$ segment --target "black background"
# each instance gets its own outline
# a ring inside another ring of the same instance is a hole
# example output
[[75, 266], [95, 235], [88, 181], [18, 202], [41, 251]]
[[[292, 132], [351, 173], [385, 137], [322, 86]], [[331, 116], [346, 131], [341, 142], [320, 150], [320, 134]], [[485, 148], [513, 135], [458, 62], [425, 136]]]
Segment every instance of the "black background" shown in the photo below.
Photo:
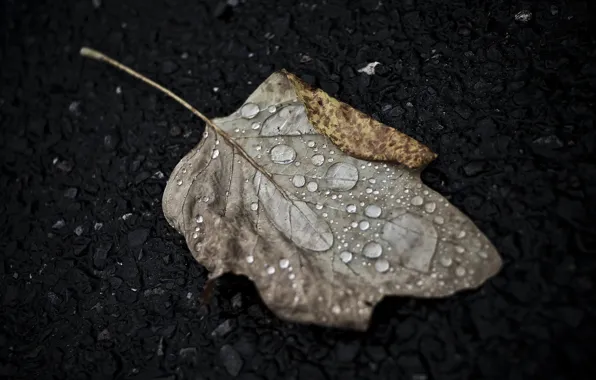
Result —
[[[222, 1], [103, 0], [97, 9], [91, 1], [3, 1], [0, 107], [1, 139], [0, 377], [38, 379], [205, 379], [228, 378], [242, 365], [237, 379], [270, 379], [593, 379], [596, 301], [593, 277], [595, 271], [596, 143], [594, 95], [596, 76], [593, 6], [587, 2], [447, 1], [247, 1], [231, 6]], [[99, 49], [162, 82], [212, 117], [231, 114], [269, 74], [284, 67], [342, 100], [429, 145], [440, 156], [424, 171], [423, 180], [463, 210], [497, 246], [506, 262], [501, 273], [480, 289], [441, 300], [389, 299], [378, 306], [370, 330], [363, 334], [288, 323], [277, 319], [263, 306], [249, 281], [229, 275], [219, 281], [208, 306], [199, 298], [206, 280], [206, 270], [192, 259], [179, 235], [165, 223], [160, 199], [168, 176], [179, 159], [199, 141], [204, 125], [174, 102], [108, 66], [79, 57], [78, 50], [83, 44]], [[381, 62], [373, 77], [356, 72], [372, 60]], [[533, 13], [530, 22], [516, 21], [514, 15], [526, 8]]]

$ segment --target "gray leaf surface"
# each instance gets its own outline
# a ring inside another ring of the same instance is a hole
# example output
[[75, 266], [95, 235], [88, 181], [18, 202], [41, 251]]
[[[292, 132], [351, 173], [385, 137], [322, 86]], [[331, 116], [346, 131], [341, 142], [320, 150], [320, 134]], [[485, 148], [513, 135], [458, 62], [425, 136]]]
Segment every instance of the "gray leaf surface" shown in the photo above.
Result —
[[244, 105], [230, 116], [212, 120], [225, 131], [272, 177], [275, 185], [228, 144], [209, 129], [199, 144], [180, 161], [170, 177], [163, 198], [163, 209], [168, 222], [184, 236], [194, 257], [211, 271], [213, 277], [229, 272], [246, 275], [254, 281], [264, 301], [273, 312], [287, 320], [362, 330], [367, 327], [375, 304], [386, 295], [425, 297], [446, 297], [459, 290], [478, 287], [500, 270], [501, 260], [495, 248], [470, 220], [439, 194], [423, 184], [420, 179], [420, 171], [398, 165], [367, 161], [348, 156], [335, 148], [328, 138], [314, 130], [292, 86], [284, 75], [275, 72], [249, 97]]

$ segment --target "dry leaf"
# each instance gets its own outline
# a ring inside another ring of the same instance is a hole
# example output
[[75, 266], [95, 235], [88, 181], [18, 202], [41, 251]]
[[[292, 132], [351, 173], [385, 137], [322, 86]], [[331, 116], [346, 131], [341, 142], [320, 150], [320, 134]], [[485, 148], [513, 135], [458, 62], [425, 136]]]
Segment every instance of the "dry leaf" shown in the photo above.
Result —
[[[286, 72], [273, 74], [252, 94], [241, 108], [230, 116], [211, 121], [174, 93], [93, 49], [82, 48], [81, 55], [107, 62], [159, 89], [207, 122], [210, 127], [197, 147], [185, 156], [173, 171], [163, 196], [163, 208], [167, 221], [184, 235], [194, 257], [211, 271], [210, 279], [227, 272], [246, 275], [253, 280], [266, 304], [279, 316], [289, 320], [362, 330], [367, 327], [374, 305], [387, 294], [423, 297], [445, 297], [465, 288], [476, 288], [500, 270], [501, 260], [496, 250], [472, 222], [440, 195], [421, 183], [419, 170], [406, 168], [422, 166], [435, 157], [429, 149], [406, 136], [378, 129], [386, 127], [322, 92], [305, 87], [296, 77]], [[367, 161], [361, 157], [398, 161], [405, 165]], [[356, 135], [365, 142], [363, 150], [350, 142]], [[376, 144], [381, 139], [394, 141], [395, 145]], [[349, 139], [341, 134], [342, 128], [350, 130]], [[403, 147], [397, 154], [390, 147]], [[344, 151], [338, 149], [332, 142], [337, 141]]]
[[309, 119], [314, 128], [320, 133], [326, 135], [340, 149], [349, 155], [367, 160], [393, 162], [403, 164], [410, 168], [424, 167], [437, 157], [429, 148], [410, 137], [394, 129], [389, 127], [344, 103], [330, 96], [322, 90], [313, 88], [291, 73], [283, 71], [295, 88], [299, 100], [304, 104]]
[[195, 258], [212, 272], [212, 278], [227, 272], [246, 275], [254, 281], [265, 303], [279, 316], [289, 320], [362, 330], [367, 327], [373, 307], [384, 295], [406, 295], [420, 297], [444, 297], [462, 289], [477, 287], [499, 270], [501, 259], [493, 246], [471, 221], [439, 194], [422, 184], [418, 171], [399, 165], [367, 161], [344, 154], [325, 136], [314, 129], [305, 106], [285, 73], [274, 73], [262, 84], [239, 110], [227, 117], [212, 121], [237, 142], [262, 170], [258, 170], [232, 146], [209, 130], [196, 148], [183, 158], [172, 173], [163, 197], [164, 212], [169, 223], [184, 235]]

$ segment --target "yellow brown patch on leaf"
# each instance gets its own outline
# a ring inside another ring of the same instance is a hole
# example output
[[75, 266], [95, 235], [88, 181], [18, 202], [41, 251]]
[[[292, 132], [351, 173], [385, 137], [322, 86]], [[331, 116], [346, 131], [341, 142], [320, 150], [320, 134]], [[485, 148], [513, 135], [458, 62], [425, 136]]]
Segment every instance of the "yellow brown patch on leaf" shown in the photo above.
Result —
[[374, 161], [383, 161], [400, 163], [410, 168], [417, 168], [425, 166], [437, 157], [429, 148], [409, 136], [383, 124], [360, 111], [330, 96], [321, 89], [316, 89], [309, 85], [293, 74], [283, 70], [283, 73], [293, 85], [299, 99], [304, 103], [309, 121], [318, 132], [327, 136], [341, 151], [354, 157]]

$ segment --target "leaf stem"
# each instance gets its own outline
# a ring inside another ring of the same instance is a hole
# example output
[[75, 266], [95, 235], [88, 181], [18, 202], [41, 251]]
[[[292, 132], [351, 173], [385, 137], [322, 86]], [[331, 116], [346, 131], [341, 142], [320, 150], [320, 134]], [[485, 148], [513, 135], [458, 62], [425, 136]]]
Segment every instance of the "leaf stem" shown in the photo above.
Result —
[[80, 53], [82, 56], [107, 63], [119, 69], [164, 93], [196, 115], [208, 125], [229, 144], [238, 151], [239, 154], [244, 158], [257, 170], [261, 172], [269, 179], [286, 199], [288, 194], [273, 180], [273, 176], [262, 167], [249, 155], [245, 152], [241, 145], [236, 142], [230, 135], [219, 127], [203, 114], [186, 101], [168, 89], [159, 84], [136, 71], [98, 51], [87, 47], [82, 47]]

